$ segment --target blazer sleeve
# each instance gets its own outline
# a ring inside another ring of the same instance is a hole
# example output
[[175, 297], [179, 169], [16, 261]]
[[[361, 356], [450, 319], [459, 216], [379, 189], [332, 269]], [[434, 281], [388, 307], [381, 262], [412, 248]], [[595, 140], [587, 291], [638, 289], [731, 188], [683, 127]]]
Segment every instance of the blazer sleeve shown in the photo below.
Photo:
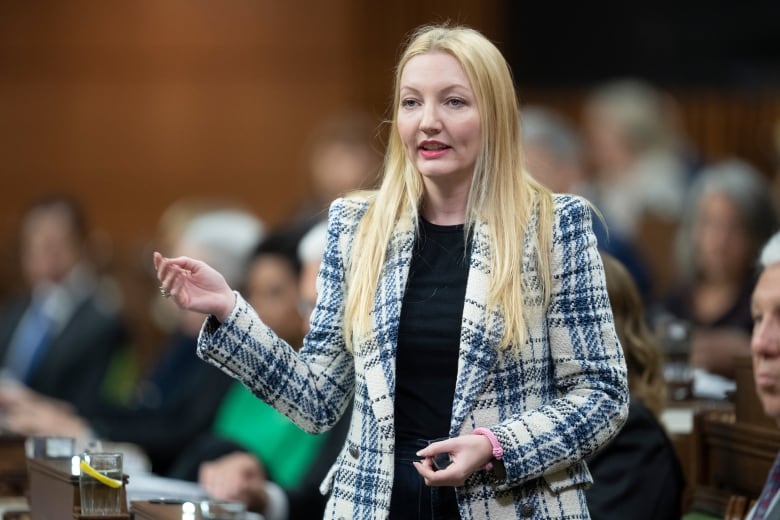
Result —
[[346, 348], [342, 328], [344, 304], [346, 254], [359, 218], [360, 206], [340, 199], [332, 204], [328, 219], [327, 245], [318, 277], [318, 300], [312, 316], [311, 329], [300, 352], [296, 352], [263, 323], [248, 303], [237, 293], [237, 303], [231, 315], [221, 325], [212, 317], [208, 318], [200, 334], [197, 351], [199, 356], [242, 382], [249, 390], [288, 417], [306, 432], [320, 433], [331, 428], [343, 414], [354, 392], [354, 363], [352, 355]]
[[[552, 287], [546, 317], [548, 363], [553, 382], [552, 397], [536, 408], [513, 415], [492, 429], [504, 449], [503, 461], [506, 472], [506, 485], [510, 486], [562, 471], [579, 471], [572, 468], [616, 435], [627, 417], [628, 393], [625, 362], [615, 330], [601, 261], [592, 229], [589, 209], [582, 200], [572, 197], [557, 197], [551, 260]], [[529, 342], [524, 348], [534, 347]]]

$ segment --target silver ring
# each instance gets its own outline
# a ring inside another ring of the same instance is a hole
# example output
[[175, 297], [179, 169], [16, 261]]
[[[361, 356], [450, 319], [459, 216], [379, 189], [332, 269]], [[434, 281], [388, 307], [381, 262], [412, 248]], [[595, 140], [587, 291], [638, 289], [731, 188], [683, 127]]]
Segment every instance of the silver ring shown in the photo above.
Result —
[[160, 286], [159, 288], [160, 292], [163, 297], [167, 298], [171, 296], [171, 294], [164, 286]]

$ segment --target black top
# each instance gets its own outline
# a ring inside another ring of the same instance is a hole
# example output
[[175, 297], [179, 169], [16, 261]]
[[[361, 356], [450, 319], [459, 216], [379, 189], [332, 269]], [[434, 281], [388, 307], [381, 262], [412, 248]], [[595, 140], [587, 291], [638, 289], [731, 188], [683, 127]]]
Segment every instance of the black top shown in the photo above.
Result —
[[683, 472], [674, 447], [659, 422], [640, 400], [633, 397], [630, 400], [628, 418], [623, 428], [611, 442], [599, 451], [586, 459], [594, 480], [593, 485], [585, 492], [590, 514], [593, 520], [620, 520], [628, 518], [635, 520], [679, 519], [681, 515], [682, 498], [685, 481]]
[[754, 284], [753, 279], [746, 279], [731, 307], [725, 311], [722, 315], [711, 322], [707, 323], [697, 319], [693, 314], [693, 300], [694, 286], [687, 284], [683, 284], [677, 287], [666, 301], [666, 309], [676, 317], [692, 322], [695, 326], [707, 328], [731, 327], [740, 329], [749, 334], [753, 331], [753, 321], [751, 311], [751, 300]]
[[401, 442], [419, 439], [435, 439], [448, 436], [457, 372], [461, 324], [469, 266], [465, 252], [464, 225], [440, 226], [421, 220], [411, 262], [409, 276], [401, 310], [397, 345], [395, 415], [396, 438]]

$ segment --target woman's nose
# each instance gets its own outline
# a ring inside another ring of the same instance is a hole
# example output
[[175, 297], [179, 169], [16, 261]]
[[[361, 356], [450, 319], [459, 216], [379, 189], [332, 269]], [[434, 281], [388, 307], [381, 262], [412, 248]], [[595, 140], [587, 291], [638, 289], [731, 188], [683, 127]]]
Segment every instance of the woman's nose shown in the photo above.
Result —
[[441, 122], [437, 107], [433, 104], [429, 103], [424, 106], [422, 117], [420, 123], [420, 129], [427, 134], [433, 134], [438, 133], [441, 129]]

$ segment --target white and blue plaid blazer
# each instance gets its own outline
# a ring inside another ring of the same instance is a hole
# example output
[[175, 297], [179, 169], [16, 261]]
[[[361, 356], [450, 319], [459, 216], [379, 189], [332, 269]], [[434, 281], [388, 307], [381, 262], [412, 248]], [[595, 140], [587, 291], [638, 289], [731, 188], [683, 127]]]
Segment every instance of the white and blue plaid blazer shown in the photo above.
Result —
[[[583, 459], [616, 435], [627, 414], [628, 392], [624, 359], [616, 334], [587, 204], [572, 196], [556, 196], [552, 251], [552, 285], [550, 305], [544, 306], [529, 236], [523, 250], [523, 275], [528, 288], [526, 296], [528, 339], [521, 349], [498, 350], [503, 328], [500, 319], [488, 328], [488, 312], [485, 307], [489, 252], [486, 224], [475, 227], [462, 323], [457, 381], [451, 416], [450, 436], [467, 434], [477, 427], [490, 427], [503, 447], [505, 476], [478, 470], [456, 491], [462, 519], [589, 519], [583, 488], [592, 480]], [[357, 226], [369, 203], [365, 200], [352, 198], [335, 200], [330, 209], [327, 246], [318, 281], [318, 301], [311, 320], [311, 329], [299, 354], [279, 339], [240, 296], [233, 312], [222, 325], [211, 318], [205, 324], [197, 347], [200, 356], [242, 381], [251, 390], [309, 432], [327, 431], [341, 417], [354, 394], [354, 405], [347, 442], [322, 485], [322, 492], [331, 492], [325, 519], [387, 519], [393, 481], [395, 357], [399, 317], [415, 238], [411, 217], [399, 222], [388, 249], [373, 309], [374, 335], [354, 345], [354, 353], [346, 348], [342, 328], [346, 284], [345, 273]], [[535, 232], [535, 219], [527, 234]]]

